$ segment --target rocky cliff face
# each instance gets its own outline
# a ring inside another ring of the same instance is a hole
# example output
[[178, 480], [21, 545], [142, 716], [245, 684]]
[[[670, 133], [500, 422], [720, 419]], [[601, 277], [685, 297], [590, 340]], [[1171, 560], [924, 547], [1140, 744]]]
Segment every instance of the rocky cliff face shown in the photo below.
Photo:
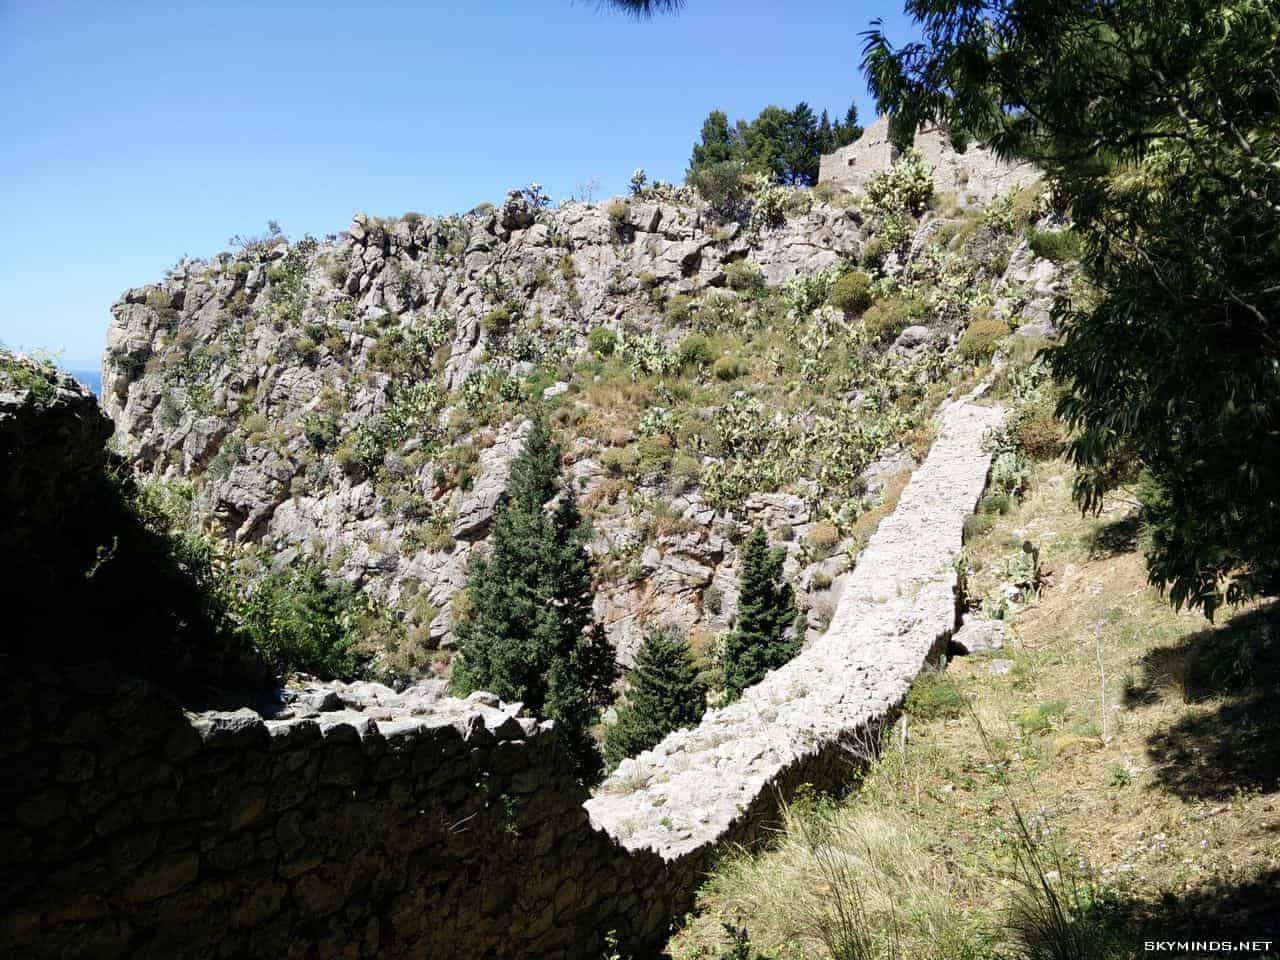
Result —
[[536, 191], [512, 192], [504, 204], [458, 217], [375, 219], [358, 213], [346, 233], [319, 241], [267, 235], [206, 261], [183, 260], [160, 283], [127, 292], [114, 307], [103, 371], [103, 404], [116, 422], [117, 443], [136, 470], [190, 494], [192, 523], [239, 547], [240, 555], [281, 563], [308, 556], [384, 600], [410, 628], [407, 642], [383, 658], [390, 673], [421, 673], [450, 641], [450, 625], [472, 553], [481, 548], [534, 401], [551, 407], [569, 472], [596, 531], [597, 611], [626, 663], [646, 623], [677, 622], [706, 648], [731, 621], [736, 599], [736, 544], [751, 524], [763, 523], [789, 551], [788, 570], [806, 596], [811, 634], [826, 626], [860, 513], [874, 504], [886, 479], [910, 467], [928, 413], [966, 366], [952, 349], [974, 307], [1000, 300], [1010, 321], [1036, 292], [1005, 272], [1016, 237], [963, 212], [924, 214], [910, 244], [876, 265], [880, 325], [825, 305], [836, 267], [859, 261], [870, 234], [856, 208], [827, 206], [800, 192], [769, 228], [716, 222], [682, 190], [652, 191], [602, 205], [545, 206]]

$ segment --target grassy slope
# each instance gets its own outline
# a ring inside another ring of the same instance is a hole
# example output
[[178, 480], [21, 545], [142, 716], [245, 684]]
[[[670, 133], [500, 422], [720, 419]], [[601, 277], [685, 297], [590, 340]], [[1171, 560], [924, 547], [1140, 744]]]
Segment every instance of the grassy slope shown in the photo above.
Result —
[[1261, 937], [1277, 934], [1280, 897], [1280, 672], [1277, 609], [1260, 607], [1213, 626], [1194, 613], [1175, 613], [1147, 583], [1130, 501], [1116, 496], [1098, 517], [1081, 517], [1070, 502], [1072, 468], [1057, 461], [1039, 464], [1026, 498], [970, 546], [970, 592], [993, 591], [1025, 539], [1037, 543], [1047, 582], [1038, 599], [1013, 611], [1006, 674], [981, 657], [955, 659], [942, 676], [922, 679], [908, 704], [907, 742], [897, 731], [856, 790], [840, 803], [821, 797], [797, 804], [771, 850], [726, 860], [703, 891], [700, 914], [670, 944], [673, 956], [718, 956], [725, 942], [723, 922], [746, 925], [755, 950], [777, 957], [825, 957], [820, 934], [831, 929], [841, 901], [873, 939], [899, 942], [899, 953], [848, 953], [852, 956], [975, 958], [1022, 956], [1007, 920], [1022, 888], [1013, 878], [1021, 843], [1011, 804], [1017, 803], [1047, 870], [1057, 870], [1062, 892], [1078, 877], [1079, 902], [1100, 932], [1078, 957], [1139, 955], [1144, 932]]

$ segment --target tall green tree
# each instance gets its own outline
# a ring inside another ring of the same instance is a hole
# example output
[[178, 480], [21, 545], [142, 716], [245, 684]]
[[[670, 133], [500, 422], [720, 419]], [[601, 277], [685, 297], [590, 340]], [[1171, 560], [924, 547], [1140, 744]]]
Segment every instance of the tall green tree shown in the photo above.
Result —
[[742, 548], [738, 606], [735, 627], [726, 640], [724, 655], [725, 686], [731, 697], [736, 698], [748, 687], [760, 681], [768, 671], [782, 666], [800, 650], [800, 637], [787, 631], [795, 624], [797, 613], [793, 590], [783, 577], [785, 553], [782, 549], [770, 549], [763, 528], [756, 528], [745, 540]]
[[862, 135], [864, 128], [858, 123], [858, 112], [856, 103], [851, 103], [843, 120], [836, 123], [833, 131], [834, 147], [839, 148], [854, 142]]
[[810, 106], [802, 100], [791, 112], [786, 127], [786, 142], [783, 181], [796, 185], [813, 185], [817, 181], [821, 149], [817, 119]]
[[820, 154], [829, 153], [836, 148], [835, 133], [831, 123], [828, 111], [824, 109], [820, 117], [817, 130], [817, 137]]
[[1141, 470], [1149, 577], [1174, 601], [1212, 612], [1223, 603], [1280, 590], [1280, 72], [1280, 7], [1272, 0], [956, 0], [908, 0], [907, 10], [923, 27], [923, 40], [895, 49], [877, 28], [868, 34], [863, 65], [882, 109], [892, 113], [894, 137], [904, 142], [919, 121], [932, 118], [993, 147], [1002, 156], [1040, 163], [1083, 244], [1083, 265], [1092, 288], [1058, 305], [1063, 337], [1048, 359], [1067, 392], [1059, 411], [1075, 430], [1070, 452], [1079, 470], [1075, 493], [1082, 508], [1097, 508], [1106, 493]]
[[692, 174], [705, 167], [741, 158], [742, 147], [736, 138], [727, 116], [723, 111], [713, 110], [703, 122], [699, 142], [694, 145], [689, 163], [688, 174]]
[[605, 746], [605, 759], [608, 767], [615, 767], [621, 760], [653, 747], [672, 731], [697, 724], [705, 710], [707, 689], [698, 676], [698, 671], [687, 642], [679, 631], [670, 628], [648, 630], [637, 654], [635, 666], [630, 676], [626, 704], [619, 710], [616, 723], [607, 730]]
[[790, 112], [774, 105], [765, 106], [755, 119], [749, 123], [739, 120], [738, 125], [739, 137], [743, 145], [743, 158], [752, 172], [764, 174], [777, 181], [787, 180], [787, 166], [791, 120]]
[[[489, 555], [472, 563], [467, 591], [472, 613], [455, 627], [460, 655], [454, 669], [454, 689], [461, 695], [483, 688], [508, 701], [520, 701], [539, 714], [554, 720], [585, 776], [594, 776], [600, 759], [587, 730], [600, 708], [610, 702], [617, 671], [612, 649], [592, 616], [591, 563], [585, 548], [586, 532], [570, 485], [561, 483], [559, 447], [552, 442], [546, 418], [538, 414], [519, 454], [512, 465], [506, 493], [495, 514]], [[552, 498], [558, 498], [554, 509], [547, 509]]]

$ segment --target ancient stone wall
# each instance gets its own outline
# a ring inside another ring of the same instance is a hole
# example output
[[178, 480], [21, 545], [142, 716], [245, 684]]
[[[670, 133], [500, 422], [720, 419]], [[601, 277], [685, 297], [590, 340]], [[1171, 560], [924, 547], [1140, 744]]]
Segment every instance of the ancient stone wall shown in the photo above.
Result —
[[484, 693], [459, 702], [428, 682], [398, 693], [375, 683], [291, 689], [254, 709], [187, 711], [165, 690], [97, 663], [39, 666], [7, 656], [0, 682], [7, 723], [0, 750], [0, 952], [7, 957], [257, 957], [598, 958], [612, 929], [624, 954], [649, 955], [665, 940], [670, 922], [690, 908], [698, 881], [726, 843], [754, 841], [797, 785], [846, 783], [917, 674], [956, 626], [954, 555], [960, 546], [962, 518], [977, 504], [990, 462], [980, 442], [1001, 411], [963, 400], [942, 409], [937, 443], [858, 559], [828, 633], [735, 702], [622, 765], [590, 800], [576, 784], [551, 728]]
[[[999, 194], [1028, 185], [1039, 177], [1039, 171], [1029, 164], [1013, 164], [1002, 161], [989, 150], [972, 144], [962, 153], [956, 151], [945, 131], [934, 125], [921, 125], [913, 144], [932, 169], [935, 192], [955, 194], [960, 202], [987, 202]], [[899, 155], [889, 139], [889, 120], [883, 115], [871, 125], [856, 142], [822, 157], [820, 163], [819, 181], [839, 184], [855, 192], [861, 191], [870, 176], [888, 167]]]
[[2, 690], [10, 719], [0, 764], [4, 814], [0, 829], [0, 955], [8, 957], [600, 957], [608, 929], [634, 944], [661, 932], [673, 912], [671, 872], [655, 855], [631, 855], [588, 824], [580, 790], [547, 725], [475, 702], [431, 702], [416, 693], [339, 700], [332, 688], [272, 720], [250, 710], [188, 714], [158, 687], [115, 675], [106, 663], [6, 678]]

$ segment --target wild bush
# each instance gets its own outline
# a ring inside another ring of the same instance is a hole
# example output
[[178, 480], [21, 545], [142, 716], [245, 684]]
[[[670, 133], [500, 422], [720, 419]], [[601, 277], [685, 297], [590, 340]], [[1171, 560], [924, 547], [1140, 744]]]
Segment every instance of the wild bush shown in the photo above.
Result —
[[726, 354], [717, 358], [712, 366], [712, 373], [719, 381], [731, 381], [746, 375], [751, 368], [741, 359]]
[[971, 320], [959, 342], [958, 349], [962, 357], [972, 362], [989, 359], [995, 351], [996, 347], [1010, 333], [1008, 324], [1002, 320], [989, 316], [980, 316]]
[[829, 298], [830, 304], [848, 314], [861, 314], [872, 304], [871, 279], [866, 273], [858, 271], [847, 271], [839, 275], [831, 288]]
[[617, 335], [611, 330], [602, 327], [592, 328], [588, 334], [587, 339], [588, 350], [601, 359], [607, 358], [613, 354], [617, 345]]
[[764, 289], [765, 283], [759, 266], [747, 260], [736, 260], [726, 265], [725, 270], [726, 282], [730, 289], [747, 294], [758, 293]]
[[713, 363], [716, 359], [716, 352], [705, 334], [696, 332], [688, 335], [681, 340], [678, 350], [678, 356], [681, 367], [686, 368], [703, 368]]
[[906, 327], [926, 318], [928, 313], [927, 303], [917, 297], [908, 295], [890, 297], [875, 301], [862, 315], [862, 326], [868, 336], [873, 340], [881, 341], [894, 338]]
[[296, 672], [306, 672], [324, 679], [353, 679], [360, 674], [360, 663], [354, 651], [357, 596], [355, 588], [345, 582], [330, 580], [320, 568], [312, 564], [303, 563], [287, 569], [272, 571], [253, 587], [235, 611], [245, 635], [279, 677]]

